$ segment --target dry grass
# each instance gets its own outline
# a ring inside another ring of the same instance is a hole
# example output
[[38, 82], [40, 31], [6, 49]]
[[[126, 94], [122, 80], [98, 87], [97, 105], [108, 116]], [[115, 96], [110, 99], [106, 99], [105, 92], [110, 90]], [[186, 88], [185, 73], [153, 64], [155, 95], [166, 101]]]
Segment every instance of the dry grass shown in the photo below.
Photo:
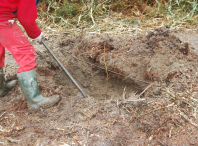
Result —
[[[112, 2], [110, 5], [107, 1], [101, 2], [99, 0], [97, 5], [91, 0], [88, 1], [82, 1], [83, 5], [78, 9], [79, 13], [72, 18], [68, 18], [60, 15], [56, 15], [54, 11], [58, 10], [60, 4], [56, 2], [48, 4], [43, 2], [39, 6], [39, 19], [37, 20], [39, 25], [43, 30], [56, 33], [62, 32], [63, 33], [74, 33], [79, 34], [83, 28], [83, 33], [94, 34], [98, 34], [105, 33], [114, 35], [127, 34], [135, 35], [142, 34], [148, 34], [146, 33], [153, 30], [156, 28], [160, 28], [166, 26], [170, 27], [170, 30], [179, 31], [195, 31], [197, 27], [198, 14], [197, 16], [198, 5], [197, 2], [193, 0], [186, 1], [183, 4], [182, 1], [175, 1], [169, 2], [165, 1], [161, 1], [161, 4], [157, 1], [154, 2], [150, 1], [142, 1], [135, 2], [126, 0], [124, 1]], [[117, 10], [116, 12], [116, 8], [121, 9], [121, 11]], [[106, 13], [110, 12], [109, 15]], [[107, 21], [108, 23], [106, 28]]]

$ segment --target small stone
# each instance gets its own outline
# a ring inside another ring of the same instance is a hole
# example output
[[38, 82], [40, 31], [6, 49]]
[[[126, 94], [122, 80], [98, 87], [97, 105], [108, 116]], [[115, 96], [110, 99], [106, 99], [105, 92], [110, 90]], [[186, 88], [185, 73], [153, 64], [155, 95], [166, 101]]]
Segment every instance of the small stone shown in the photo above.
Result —
[[91, 85], [87, 82], [85, 82], [81, 85], [85, 88], [91, 87], [89, 86]]
[[165, 63], [167, 66], [172, 65], [174, 62], [175, 61], [174, 58], [169, 58]]
[[162, 86], [163, 87], [167, 87], [167, 84], [166, 83], [162, 83], [161, 87]]
[[159, 87], [157, 87], [153, 92], [154, 95], [160, 95], [161, 93], [161, 88]]
[[165, 63], [166, 66], [169, 66], [171, 64], [169, 63], [171, 62], [167, 61]]
[[169, 60], [170, 64], [173, 64], [174, 60], [175, 59], [171, 58]]
[[83, 98], [83, 96], [81, 92], [78, 92], [77, 97], [79, 98]]

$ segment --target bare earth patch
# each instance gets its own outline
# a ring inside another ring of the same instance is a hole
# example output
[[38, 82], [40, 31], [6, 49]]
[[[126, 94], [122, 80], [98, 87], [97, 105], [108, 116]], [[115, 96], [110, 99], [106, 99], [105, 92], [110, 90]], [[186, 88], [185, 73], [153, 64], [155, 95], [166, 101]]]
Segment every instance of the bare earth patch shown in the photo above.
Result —
[[[115, 36], [107, 36], [97, 35], [87, 36], [82, 34], [79, 36], [74, 36], [67, 34], [52, 36], [46, 42], [83, 89], [90, 97], [84, 98], [75, 86], [46, 50], [41, 46], [35, 44], [38, 56], [37, 61], [38, 65], [37, 70], [37, 75], [39, 84], [39, 88], [43, 96], [50, 96], [54, 94], [59, 94], [62, 98], [60, 102], [52, 108], [46, 109], [41, 109], [38, 113], [29, 114], [27, 111], [27, 104], [18, 85], [4, 97], [0, 101], [0, 144], [5, 145], [18, 145], [22, 146], [31, 145], [53, 145], [76, 146], [80, 145], [99, 146], [162, 145], [198, 145], [198, 123], [197, 114], [198, 96], [197, 75], [198, 57], [194, 48], [187, 42], [183, 42], [174, 34], [168, 31], [164, 28], [151, 32], [146, 36], [138, 36], [134, 38], [129, 35]], [[15, 75], [17, 67], [11, 55], [7, 52], [6, 80], [16, 79]], [[109, 75], [108, 78], [108, 91], [106, 96], [107, 84], [107, 79], [105, 65], [106, 63]]]

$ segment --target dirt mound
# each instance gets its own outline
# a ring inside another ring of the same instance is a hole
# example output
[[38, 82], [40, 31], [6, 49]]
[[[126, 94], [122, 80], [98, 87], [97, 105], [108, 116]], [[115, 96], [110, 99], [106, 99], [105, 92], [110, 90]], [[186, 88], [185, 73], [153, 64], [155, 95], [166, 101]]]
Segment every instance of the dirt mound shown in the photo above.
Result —
[[187, 63], [196, 59], [190, 52], [188, 44], [183, 42], [178, 38], [173, 35], [171, 35], [167, 29], [156, 29], [155, 32], [151, 32], [146, 36], [141, 36], [136, 38], [124, 37], [107, 37], [106, 41], [105, 38], [101, 36], [94, 36], [81, 40], [76, 48], [75, 53], [78, 56], [83, 56], [84, 58], [88, 58], [89, 62], [102, 68], [104, 68], [106, 62], [108, 71], [124, 75], [126, 77], [131, 79], [136, 82], [143, 87], [149, 84], [144, 82], [154, 81], [167, 82], [171, 79], [170, 74], [176, 72], [180, 69], [182, 65]]

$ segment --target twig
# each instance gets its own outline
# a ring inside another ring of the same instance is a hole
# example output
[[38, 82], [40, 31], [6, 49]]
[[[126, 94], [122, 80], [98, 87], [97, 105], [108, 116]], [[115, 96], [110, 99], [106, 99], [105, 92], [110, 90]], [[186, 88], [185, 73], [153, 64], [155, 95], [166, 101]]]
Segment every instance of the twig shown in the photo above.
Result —
[[198, 100], [193, 98], [194, 97], [190, 97], [190, 99], [192, 99], [194, 101], [198, 102]]
[[3, 112], [0, 116], [0, 119], [6, 112], [7, 111]]
[[134, 102], [145, 101], [147, 99], [144, 98], [140, 98], [142, 99], [138, 99], [123, 101], [126, 102]]
[[92, 20], [93, 24], [94, 25], [90, 28], [93, 28], [95, 26], [95, 22], [93, 17], [92, 14], [92, 7], [91, 9], [90, 16]]
[[[107, 79], [107, 83], [106, 94], [105, 99], [106, 101], [108, 90], [108, 83], [109, 77], [107, 65], [106, 60], [106, 37], [107, 33], [105, 33], [105, 37], [104, 46], [104, 63], [107, 76], [106, 81]], [[107, 18], [106, 27], [106, 32], [107, 30], [108, 20]], [[110, 8], [109, 6], [109, 10], [110, 12]], [[108, 13], [108, 17], [109, 19], [109, 15]]]
[[145, 88], [147, 89], [144, 89], [144, 91], [136, 98], [139, 98], [146, 90], [154, 84], [152, 82], [150, 85]]
[[123, 100], [125, 100], [126, 92], [126, 85], [123, 90], [123, 96], [122, 94]]
[[88, 146], [88, 141], [89, 135], [89, 131], [87, 131], [87, 137], [86, 142], [86, 146]]
[[65, 129], [57, 128], [50, 128], [50, 130], [58, 130], [65, 131]]
[[11, 138], [7, 137], [6, 139], [10, 142], [12, 143], [16, 143], [22, 141], [20, 140], [15, 140]]
[[0, 131], [3, 132], [9, 133], [15, 131], [19, 131], [25, 128], [23, 127], [16, 127], [12, 129], [3, 129], [3, 128], [0, 124]]
[[181, 116], [186, 120], [192, 125], [196, 127], [197, 128], [198, 128], [198, 124], [194, 123], [191, 119], [189, 119], [187, 115], [186, 115], [182, 112], [179, 110]]
[[149, 59], [146, 64], [148, 65], [150, 60], [151, 60], [151, 56], [150, 55]]
[[162, 91], [166, 92], [166, 93], [174, 98], [176, 98], [176, 96], [171, 93], [170, 92], [168, 89], [164, 90], [162, 88]]
[[171, 128], [169, 132], [169, 138], [171, 138], [173, 127], [171, 125]]

